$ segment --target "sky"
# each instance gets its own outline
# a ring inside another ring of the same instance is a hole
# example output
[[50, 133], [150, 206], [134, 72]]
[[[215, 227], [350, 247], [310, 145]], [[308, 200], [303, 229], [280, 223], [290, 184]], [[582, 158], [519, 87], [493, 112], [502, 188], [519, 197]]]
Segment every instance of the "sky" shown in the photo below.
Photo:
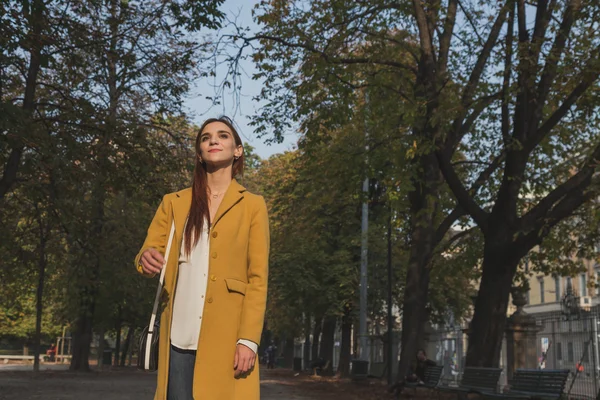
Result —
[[[259, 93], [262, 85], [260, 81], [254, 81], [251, 77], [256, 70], [251, 60], [242, 61], [241, 66], [246, 73], [241, 76], [242, 88], [239, 105], [236, 110], [236, 102], [234, 96], [230, 93], [222, 98], [222, 104], [214, 106], [205, 97], [213, 94], [214, 90], [206, 80], [200, 80], [193, 83], [190, 95], [184, 105], [188, 114], [192, 117], [193, 121], [199, 125], [207, 118], [219, 116], [224, 114], [232, 118], [239, 128], [239, 132], [244, 142], [255, 148], [255, 152], [262, 158], [267, 158], [274, 154], [293, 149], [298, 138], [295, 132], [286, 133], [284, 143], [267, 145], [264, 141], [268, 138], [259, 139], [249, 124], [251, 116], [257, 111], [261, 103], [251, 99]], [[248, 26], [253, 30], [258, 30], [257, 26], [252, 19], [251, 11], [258, 0], [226, 0], [221, 9], [230, 20], [236, 19], [239, 25]], [[216, 74], [219, 78], [219, 69]]]

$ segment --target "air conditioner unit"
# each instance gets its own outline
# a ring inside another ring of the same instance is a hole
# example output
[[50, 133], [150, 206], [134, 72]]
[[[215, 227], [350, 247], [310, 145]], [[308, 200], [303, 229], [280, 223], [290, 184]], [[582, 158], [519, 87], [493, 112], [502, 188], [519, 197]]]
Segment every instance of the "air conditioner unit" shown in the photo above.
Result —
[[591, 308], [592, 304], [592, 298], [589, 296], [581, 296], [580, 299], [580, 307], [583, 309], [589, 310]]

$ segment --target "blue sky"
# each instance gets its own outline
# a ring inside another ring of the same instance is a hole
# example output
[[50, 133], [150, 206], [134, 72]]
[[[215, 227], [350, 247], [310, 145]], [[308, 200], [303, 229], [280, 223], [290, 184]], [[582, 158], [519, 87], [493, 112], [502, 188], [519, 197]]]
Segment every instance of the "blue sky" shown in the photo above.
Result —
[[[233, 94], [224, 95], [221, 105], [213, 106], [210, 101], [205, 99], [206, 95], [212, 95], [214, 91], [207, 81], [199, 81], [194, 83], [191, 93], [185, 104], [188, 113], [197, 124], [208, 118], [224, 114], [229, 116], [237, 123], [244, 142], [254, 147], [257, 154], [264, 159], [274, 154], [293, 149], [298, 138], [295, 132], [286, 133], [284, 143], [268, 145], [258, 138], [249, 124], [250, 118], [261, 105], [251, 98], [260, 92], [261, 82], [252, 80], [251, 77], [255, 71], [252, 61], [243, 61], [242, 68], [246, 73], [242, 78], [242, 90], [238, 109]], [[253, 30], [257, 30], [257, 25], [253, 22], [251, 12], [253, 7], [259, 1], [253, 0], [226, 0], [222, 9], [229, 19], [236, 19], [239, 25], [248, 26]], [[219, 78], [219, 70], [216, 74]]]

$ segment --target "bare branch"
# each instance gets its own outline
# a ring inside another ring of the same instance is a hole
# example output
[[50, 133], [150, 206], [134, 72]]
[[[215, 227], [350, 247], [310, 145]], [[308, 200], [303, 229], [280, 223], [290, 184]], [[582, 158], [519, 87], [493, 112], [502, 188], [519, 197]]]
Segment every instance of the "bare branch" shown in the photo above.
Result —
[[479, 55], [462, 95], [462, 103], [464, 107], [471, 102], [478, 84], [488, 62], [490, 54], [498, 39], [501, 29], [505, 22], [509, 4], [511, 4], [511, 0], [507, 0], [501, 9], [491, 29], [488, 37]]
[[477, 224], [484, 232], [487, 231], [487, 225], [488, 213], [479, 206], [472, 195], [464, 186], [455, 170], [451, 164], [449, 158], [439, 150], [436, 154], [440, 165], [440, 169], [451, 190], [456, 198], [459, 205], [461, 207], [472, 217]]
[[444, 25], [444, 30], [439, 40], [440, 44], [438, 63], [438, 74], [443, 77], [447, 71], [448, 58], [451, 41], [455, 24], [457, 10], [458, 0], [449, 0], [446, 15], [446, 19]]
[[598, 144], [588, 159], [579, 171], [553, 190], [535, 206], [521, 218], [522, 226], [532, 226], [547, 218], [558, 202], [563, 200], [568, 197], [576, 195], [584, 190], [590, 183], [593, 175], [598, 167], [600, 158], [600, 144]]
[[562, 119], [576, 102], [600, 77], [600, 70], [596, 68], [596, 70], [593, 69], [593, 65], [598, 62], [598, 58], [588, 61], [589, 68], [580, 77], [579, 75], [580, 82], [567, 97], [564, 101], [537, 130], [534, 134], [532, 134], [526, 144], [526, 147], [529, 151], [539, 144]]
[[536, 106], [533, 113], [531, 113], [529, 126], [533, 127], [537, 127], [542, 117], [543, 108], [550, 90], [552, 82], [555, 80], [558, 68], [558, 62], [562, 56], [564, 50], [573, 25], [575, 21], [575, 14], [580, 5], [580, 0], [570, 0], [566, 7], [561, 25], [556, 35], [553, 46], [548, 55], [538, 86], [536, 100]]
[[510, 8], [507, 26], [505, 62], [504, 65], [502, 89], [501, 120], [501, 130], [504, 147], [507, 147], [510, 142], [510, 114], [509, 112], [510, 96], [509, 90], [510, 86], [512, 66], [513, 45], [514, 33], [514, 25], [515, 9], [514, 4]]
[[[469, 190], [469, 196], [475, 196], [478, 191], [497, 169], [505, 159], [506, 153], [504, 152], [495, 157], [485, 170], [482, 171]], [[435, 245], [439, 244], [443, 239], [448, 230], [458, 219], [466, 214], [463, 208], [458, 204], [455, 209], [443, 220], [436, 230], [435, 239]]]
[[278, 37], [267, 35], [257, 35], [257, 36], [246, 38], [237, 38], [244, 40], [244, 42], [248, 43], [255, 40], [267, 40], [276, 42], [292, 48], [300, 48], [320, 55], [327, 61], [333, 64], [344, 64], [348, 65], [355, 64], [369, 64], [384, 65], [406, 70], [416, 74], [417, 70], [414, 66], [391, 60], [383, 60], [371, 57], [335, 57], [323, 51], [318, 49], [313, 45], [309, 43], [295, 43]]

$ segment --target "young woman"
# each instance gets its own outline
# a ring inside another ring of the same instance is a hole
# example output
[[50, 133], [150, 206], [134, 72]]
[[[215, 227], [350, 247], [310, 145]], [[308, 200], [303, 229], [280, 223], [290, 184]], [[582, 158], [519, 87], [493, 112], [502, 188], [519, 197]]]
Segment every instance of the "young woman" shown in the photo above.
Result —
[[[230, 119], [223, 117], [205, 121], [196, 138], [196, 158], [192, 188], [165, 195], [148, 230], [147, 237], [135, 261], [138, 272], [148, 276], [157, 275], [166, 263], [159, 346], [158, 380], [155, 400], [259, 400], [259, 378], [256, 354], [262, 331], [266, 304], [269, 243], [269, 231], [266, 205], [262, 197], [250, 193], [233, 178], [243, 171], [244, 158], [241, 140]], [[175, 227], [173, 243], [168, 260], [164, 260], [164, 254], [173, 220]]]

